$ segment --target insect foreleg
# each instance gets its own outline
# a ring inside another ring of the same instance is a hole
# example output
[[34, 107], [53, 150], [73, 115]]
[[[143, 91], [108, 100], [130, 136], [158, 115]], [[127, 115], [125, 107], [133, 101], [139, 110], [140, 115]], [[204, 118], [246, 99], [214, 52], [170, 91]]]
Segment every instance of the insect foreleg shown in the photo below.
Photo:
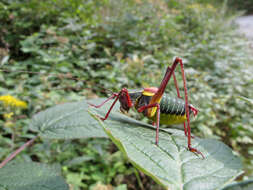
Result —
[[89, 103], [88, 104], [93, 107], [98, 108], [102, 107], [105, 103], [112, 99], [114, 99], [117, 95], [118, 97], [118, 93], [113, 93], [113, 95], [112, 95], [103, 102], [101, 104], [97, 105], [96, 105]]
[[126, 104], [129, 108], [133, 106], [127, 89], [125, 88], [124, 88], [118, 93], [112, 93], [114, 94], [99, 105], [96, 105], [89, 103], [89, 105], [94, 107], [97, 108], [101, 107], [102, 106], [111, 99], [114, 99], [116, 96], [116, 98], [109, 109], [104, 118], [102, 117], [98, 117], [103, 121], [107, 119], [116, 102], [120, 99], [122, 98], [126, 100]]
[[151, 104], [143, 106], [138, 109], [138, 112], [142, 112], [146, 109], [150, 108], [155, 107], [157, 108], [156, 113], [156, 118], [157, 116], [156, 121], [156, 140], [155, 144], [158, 145], [159, 137], [159, 127], [160, 123], [159, 125], [160, 121], [160, 107], [159, 103], [153, 103], [155, 104]]
[[115, 98], [116, 96], [116, 98], [110, 108], [106, 114], [104, 118], [99, 116], [98, 116], [102, 121], [103, 119], [103, 121], [107, 119], [112, 109], [119, 98], [119, 95], [115, 93], [116, 94], [114, 94], [99, 105], [95, 105], [90, 103], [88, 103], [89, 105], [96, 108], [100, 108], [102, 106], [108, 101], [111, 99]]

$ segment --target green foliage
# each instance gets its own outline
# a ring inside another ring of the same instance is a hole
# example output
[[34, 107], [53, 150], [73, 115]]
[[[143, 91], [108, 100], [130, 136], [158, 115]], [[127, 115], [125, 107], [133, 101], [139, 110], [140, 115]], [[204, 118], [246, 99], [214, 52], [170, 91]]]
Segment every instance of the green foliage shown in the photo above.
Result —
[[[94, 187], [97, 182], [104, 184], [113, 184], [115, 187], [123, 183], [123, 175], [130, 174], [132, 173], [132, 169], [127, 168], [126, 163], [125, 165], [126, 160], [122, 158], [122, 154], [118, 151], [111, 153], [107, 149], [109, 141], [102, 139], [97, 139], [95, 140], [91, 140], [82, 148], [77, 150], [82, 155], [69, 155], [65, 154], [63, 159], [63, 154], [61, 157], [61, 162], [63, 161], [63, 173], [66, 177], [66, 181], [70, 184], [77, 189], [81, 187], [87, 189], [93, 185]], [[65, 150], [69, 152], [68, 154], [71, 154], [71, 151]]]
[[60, 168], [55, 166], [49, 166], [45, 164], [41, 164], [32, 162], [25, 162], [23, 163], [10, 163], [8, 164], [4, 167], [0, 169], [0, 189], [3, 190], [41, 190], [45, 189], [52, 190], [69, 190], [68, 186], [60, 174]]
[[[128, 164], [126, 159], [124, 159], [120, 151], [116, 150], [116, 149], [107, 138], [76, 139], [74, 140], [49, 140], [45, 137], [41, 143], [37, 142], [27, 154], [31, 154], [35, 156], [36, 161], [51, 163], [59, 163], [62, 167], [62, 172], [68, 184], [75, 189], [88, 189], [93, 185], [99, 182], [106, 185], [112, 184], [115, 187], [125, 183], [124, 176], [127, 175], [133, 175], [133, 168]], [[23, 154], [15, 159], [29, 159]], [[102, 126], [96, 125], [101, 128], [101, 132], [103, 132]]]
[[236, 0], [228, 0], [228, 4], [232, 6], [237, 9], [242, 10], [249, 14], [252, 14], [253, 12], [253, 2], [251, 0], [247, 0], [241, 1], [240, 2]]
[[106, 134], [102, 131], [100, 127], [96, 125], [93, 118], [86, 113], [87, 111], [88, 105], [85, 100], [79, 102], [71, 103], [64, 104], [54, 107], [35, 115], [32, 120], [30, 125], [30, 129], [34, 131], [38, 132], [41, 137], [53, 139], [70, 139], [81, 138], [102, 137], [106, 137]]

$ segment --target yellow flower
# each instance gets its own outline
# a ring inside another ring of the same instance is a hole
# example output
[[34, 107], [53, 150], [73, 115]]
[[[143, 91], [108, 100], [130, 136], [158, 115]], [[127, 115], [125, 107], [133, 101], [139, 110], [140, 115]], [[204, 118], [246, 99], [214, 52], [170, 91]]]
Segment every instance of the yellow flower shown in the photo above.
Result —
[[202, 9], [202, 6], [200, 4], [196, 3], [188, 5], [188, 8], [192, 9], [196, 9], [197, 10]]
[[27, 107], [27, 103], [23, 101], [19, 100], [14, 97], [10, 95], [3, 95], [5, 96], [0, 96], [0, 101], [2, 101], [5, 107], [11, 106], [14, 107], [18, 107], [24, 109], [28, 108]]
[[216, 10], [215, 7], [214, 8], [211, 4], [207, 4], [206, 8], [207, 7], [210, 11], [215, 11]]
[[4, 116], [6, 119], [10, 119], [13, 115], [15, 113], [11, 112], [9, 113], [5, 113]]

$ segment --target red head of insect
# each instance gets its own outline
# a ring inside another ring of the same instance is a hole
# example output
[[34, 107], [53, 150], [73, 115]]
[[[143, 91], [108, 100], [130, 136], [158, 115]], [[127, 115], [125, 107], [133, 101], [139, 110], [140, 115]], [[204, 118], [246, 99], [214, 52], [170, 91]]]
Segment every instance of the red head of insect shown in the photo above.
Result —
[[125, 88], [123, 88], [119, 93], [118, 98], [119, 96], [120, 108], [121, 112], [123, 112], [124, 113], [129, 111], [129, 110], [133, 105], [133, 104], [127, 89]]

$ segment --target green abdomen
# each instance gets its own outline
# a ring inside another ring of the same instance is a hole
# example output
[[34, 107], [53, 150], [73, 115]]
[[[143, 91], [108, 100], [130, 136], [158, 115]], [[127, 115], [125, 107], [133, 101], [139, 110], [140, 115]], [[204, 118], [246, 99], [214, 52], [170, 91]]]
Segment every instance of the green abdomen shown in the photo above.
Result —
[[167, 94], [164, 94], [162, 97], [160, 104], [160, 113], [164, 114], [175, 115], [185, 115], [185, 101], [183, 99], [171, 97]]
[[[169, 96], [168, 94], [164, 94], [161, 100], [160, 105], [160, 123], [169, 125], [170, 124], [177, 124], [182, 123], [186, 120], [185, 107], [185, 101], [182, 99], [174, 97]], [[155, 121], [155, 117], [154, 117], [151, 119]]]

